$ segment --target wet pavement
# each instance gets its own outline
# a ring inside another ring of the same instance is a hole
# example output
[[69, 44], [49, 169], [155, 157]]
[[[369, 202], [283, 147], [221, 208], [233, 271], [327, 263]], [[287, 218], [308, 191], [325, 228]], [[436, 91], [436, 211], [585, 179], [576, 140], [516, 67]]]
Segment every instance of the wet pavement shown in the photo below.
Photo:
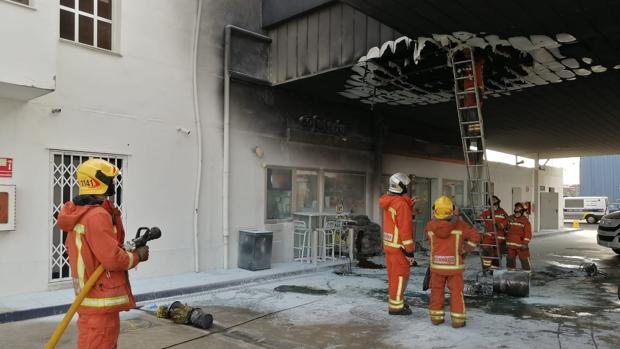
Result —
[[[446, 325], [431, 326], [427, 313], [428, 293], [420, 290], [426, 262], [420, 256], [420, 266], [414, 269], [405, 295], [414, 313], [408, 317], [391, 316], [387, 315], [385, 270], [353, 268], [353, 274], [345, 271], [319, 273], [214, 291], [181, 300], [215, 315], [214, 327], [209, 332], [158, 319], [150, 314], [160, 304], [145, 304], [143, 309], [123, 314], [119, 348], [263, 348], [514, 348], [518, 347], [549, 348], [620, 348], [620, 303], [617, 292], [620, 281], [620, 257], [610, 250], [596, 245], [596, 228], [585, 225], [583, 231], [535, 238], [532, 243], [532, 261], [534, 268], [531, 278], [530, 298], [515, 298], [503, 295], [466, 297], [468, 319], [466, 328], [455, 330], [450, 327], [448, 315]], [[54, 317], [0, 325], [0, 348], [37, 348], [42, 346], [60, 317]], [[579, 268], [583, 262], [595, 262], [605, 275], [589, 277]], [[58, 348], [75, 348], [75, 328], [72, 324]], [[479, 268], [478, 256], [469, 256], [468, 267]], [[375, 258], [372, 262], [381, 263], [381, 258]]]

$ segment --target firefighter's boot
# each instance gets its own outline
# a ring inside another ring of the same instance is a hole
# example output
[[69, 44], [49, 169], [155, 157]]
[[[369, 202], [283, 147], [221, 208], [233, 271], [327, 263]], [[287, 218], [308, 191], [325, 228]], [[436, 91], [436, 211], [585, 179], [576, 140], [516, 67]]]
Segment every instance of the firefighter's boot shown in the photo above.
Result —
[[412, 310], [410, 308], [404, 307], [402, 309], [398, 310], [389, 310], [389, 315], [410, 315], [412, 314]]

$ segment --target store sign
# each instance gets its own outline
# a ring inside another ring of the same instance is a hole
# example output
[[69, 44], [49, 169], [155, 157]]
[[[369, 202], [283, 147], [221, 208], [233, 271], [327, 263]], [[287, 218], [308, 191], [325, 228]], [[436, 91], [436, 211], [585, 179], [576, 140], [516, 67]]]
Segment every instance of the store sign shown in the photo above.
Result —
[[302, 128], [307, 131], [338, 136], [343, 137], [346, 131], [345, 126], [339, 119], [334, 121], [321, 118], [316, 115], [304, 115], [299, 117], [298, 121]]
[[11, 178], [12, 178], [13, 172], [13, 159], [11, 158], [0, 158], [0, 177]]

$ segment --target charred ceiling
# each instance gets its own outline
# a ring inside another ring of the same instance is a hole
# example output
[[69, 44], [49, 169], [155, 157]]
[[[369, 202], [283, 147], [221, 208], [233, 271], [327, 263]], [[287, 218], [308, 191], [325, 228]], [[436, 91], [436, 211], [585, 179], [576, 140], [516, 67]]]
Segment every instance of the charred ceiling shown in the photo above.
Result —
[[407, 37], [381, 43], [366, 51], [358, 64], [288, 83], [283, 87], [317, 95], [323, 98], [359, 106], [361, 101], [385, 117], [390, 128], [423, 139], [443, 139], [446, 143], [459, 144], [457, 121], [452, 91], [452, 74], [447, 64], [447, 50], [464, 43], [475, 48], [485, 57], [484, 75], [487, 92], [484, 103], [485, 131], [489, 147], [526, 156], [538, 152], [543, 157], [555, 157], [620, 153], [620, 143], [615, 136], [620, 127], [620, 70], [620, 1], [586, 0], [548, 0], [544, 1], [518, 0], [493, 1], [489, 0], [380, 0], [343, 0], [349, 5]]
[[620, 68], [619, 64], [611, 64], [609, 68], [600, 64], [588, 56], [591, 52], [583, 49], [575, 37], [567, 33], [560, 33], [551, 38], [545, 35], [520, 36], [503, 39], [496, 35], [487, 35], [483, 37], [467, 32], [456, 32], [449, 34], [433, 34], [432, 38], [424, 37], [413, 39], [402, 37], [392, 41], [387, 41], [380, 47], [373, 47], [352, 68], [352, 74], [339, 95], [368, 104], [386, 103], [390, 105], [423, 105], [447, 102], [453, 98], [453, 76], [452, 68], [448, 62], [447, 55], [454, 55], [457, 60], [464, 60], [463, 49], [470, 47], [474, 49], [476, 59], [484, 63], [484, 76], [485, 96], [495, 98], [509, 95], [527, 88], [555, 83], [566, 82]]

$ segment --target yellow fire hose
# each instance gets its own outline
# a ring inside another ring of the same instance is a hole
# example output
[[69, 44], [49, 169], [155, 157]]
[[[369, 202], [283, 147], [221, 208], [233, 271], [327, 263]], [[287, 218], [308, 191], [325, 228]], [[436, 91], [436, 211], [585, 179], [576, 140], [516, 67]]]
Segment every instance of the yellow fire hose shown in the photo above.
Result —
[[[71, 306], [65, 315], [63, 319], [56, 328], [52, 336], [43, 349], [53, 349], [66, 329], [73, 316], [81, 304], [88, 293], [92, 288], [104, 271], [103, 265], [99, 265], [87, 281], [86, 283], [79, 293]], [[139, 227], [134, 239], [124, 244], [123, 248], [127, 251], [134, 251], [139, 247], [146, 246], [147, 242], [161, 237], [161, 230], [157, 227], [148, 228], [146, 227]]]
[[45, 349], [53, 349], [56, 345], [60, 339], [78, 308], [81, 304], [83, 300], [99, 278], [104, 271], [103, 265], [99, 265], [76, 297], [73, 303], [65, 315], [62, 321], [59, 323], [50, 339], [46, 344]]

